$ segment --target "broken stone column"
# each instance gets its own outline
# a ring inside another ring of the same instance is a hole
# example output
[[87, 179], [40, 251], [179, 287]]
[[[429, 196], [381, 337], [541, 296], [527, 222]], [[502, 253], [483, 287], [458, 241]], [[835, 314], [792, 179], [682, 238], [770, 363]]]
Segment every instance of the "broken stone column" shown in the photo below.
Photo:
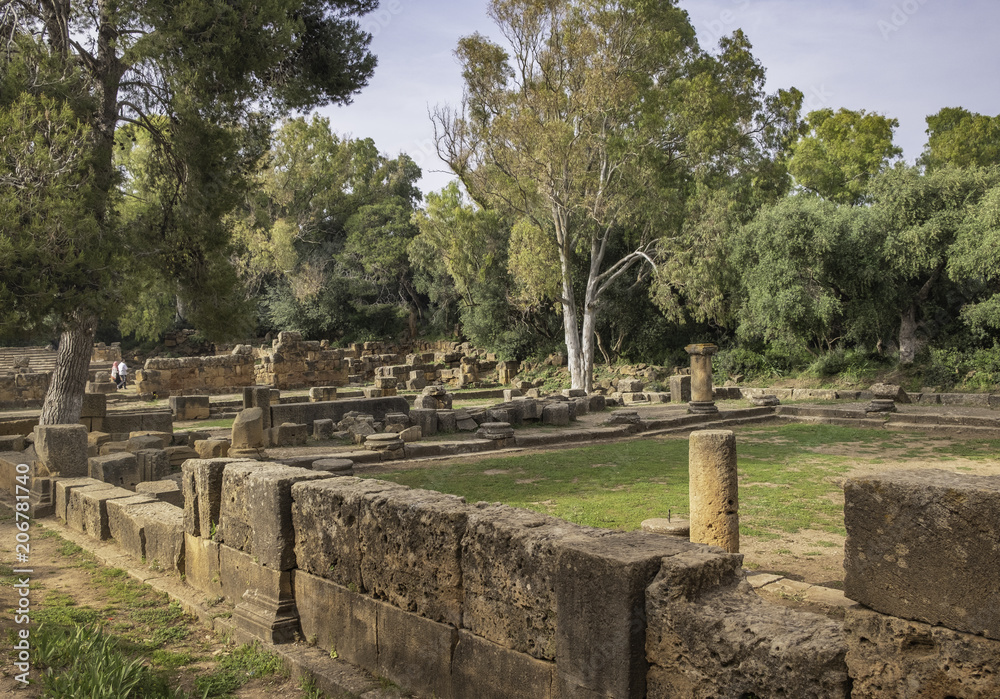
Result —
[[704, 430], [691, 433], [689, 440], [689, 470], [690, 538], [691, 542], [718, 546], [731, 553], [739, 553], [738, 487], [736, 445], [734, 433], [728, 430]]
[[265, 442], [265, 432], [263, 426], [263, 412], [260, 407], [245, 409], [241, 411], [234, 421], [231, 436], [231, 445], [228, 456], [242, 458], [257, 458], [267, 456], [264, 450]]
[[693, 344], [684, 347], [691, 357], [691, 399], [689, 403], [689, 412], [699, 414], [710, 414], [719, 412], [713, 400], [712, 365], [711, 357], [719, 350], [715, 344]]
[[[271, 414], [270, 407], [272, 400], [272, 390], [270, 386], [246, 386], [243, 391], [243, 409], [258, 408], [262, 411], [262, 427], [265, 440], [269, 440], [271, 428]], [[264, 446], [268, 446], [268, 441], [265, 441]]]

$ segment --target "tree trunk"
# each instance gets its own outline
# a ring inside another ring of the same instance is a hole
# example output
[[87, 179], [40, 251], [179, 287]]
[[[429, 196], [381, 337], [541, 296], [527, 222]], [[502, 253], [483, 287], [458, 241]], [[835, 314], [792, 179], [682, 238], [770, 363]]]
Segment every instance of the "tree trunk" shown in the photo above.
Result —
[[583, 371], [583, 380], [582, 385], [578, 388], [583, 388], [589, 393], [593, 390], [593, 377], [595, 342], [596, 313], [589, 303], [584, 312], [581, 336]]
[[916, 354], [918, 353], [922, 345], [917, 333], [919, 325], [916, 319], [917, 305], [912, 303], [907, 309], [902, 312], [899, 333], [899, 359], [901, 364], [910, 364], [914, 362]]
[[40, 419], [42, 425], [79, 423], [93, 346], [95, 322], [89, 321], [79, 321], [61, 333], [56, 363], [43, 406]]

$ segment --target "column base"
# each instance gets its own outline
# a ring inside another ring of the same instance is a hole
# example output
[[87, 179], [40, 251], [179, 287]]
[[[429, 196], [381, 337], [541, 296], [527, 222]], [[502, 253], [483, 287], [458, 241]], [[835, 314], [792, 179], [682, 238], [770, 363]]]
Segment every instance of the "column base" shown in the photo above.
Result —
[[713, 401], [706, 401], [702, 402], [698, 401], [690, 401], [688, 404], [688, 412], [694, 414], [715, 414], [719, 412], [717, 407]]

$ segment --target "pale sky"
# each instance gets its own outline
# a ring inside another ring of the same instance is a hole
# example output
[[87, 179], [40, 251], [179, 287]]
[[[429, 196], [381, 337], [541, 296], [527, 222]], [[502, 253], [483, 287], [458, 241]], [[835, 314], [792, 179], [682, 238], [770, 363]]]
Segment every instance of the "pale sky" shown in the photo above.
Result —
[[[681, 0], [681, 7], [688, 11], [702, 47], [715, 47], [719, 37], [742, 27], [767, 72], [767, 91], [793, 86], [805, 92], [805, 112], [820, 107], [862, 109], [898, 119], [895, 140], [910, 163], [920, 155], [926, 140], [924, 117], [946, 107], [960, 107], [991, 116], [1000, 115], [1000, 43], [995, 35], [1000, 24], [1000, 2], [990, 0]], [[357, 138], [372, 137], [379, 150], [391, 157], [406, 151], [425, 171], [420, 186], [424, 192], [438, 190], [452, 178], [433, 150], [433, 129], [427, 111], [437, 105], [458, 105], [463, 91], [460, 69], [453, 52], [460, 37], [477, 31], [500, 42], [501, 36], [486, 14], [486, 0], [382, 0], [380, 9], [362, 20], [362, 26], [373, 34], [372, 49], [380, 60], [373, 79], [350, 106], [323, 109], [336, 133]]]

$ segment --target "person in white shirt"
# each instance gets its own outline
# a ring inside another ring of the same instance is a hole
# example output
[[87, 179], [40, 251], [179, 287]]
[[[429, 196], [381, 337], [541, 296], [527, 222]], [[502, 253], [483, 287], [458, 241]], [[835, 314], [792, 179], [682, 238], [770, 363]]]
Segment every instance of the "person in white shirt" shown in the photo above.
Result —
[[125, 388], [127, 385], [127, 378], [128, 368], [123, 359], [118, 365], [118, 370], [120, 381], [119, 388]]

